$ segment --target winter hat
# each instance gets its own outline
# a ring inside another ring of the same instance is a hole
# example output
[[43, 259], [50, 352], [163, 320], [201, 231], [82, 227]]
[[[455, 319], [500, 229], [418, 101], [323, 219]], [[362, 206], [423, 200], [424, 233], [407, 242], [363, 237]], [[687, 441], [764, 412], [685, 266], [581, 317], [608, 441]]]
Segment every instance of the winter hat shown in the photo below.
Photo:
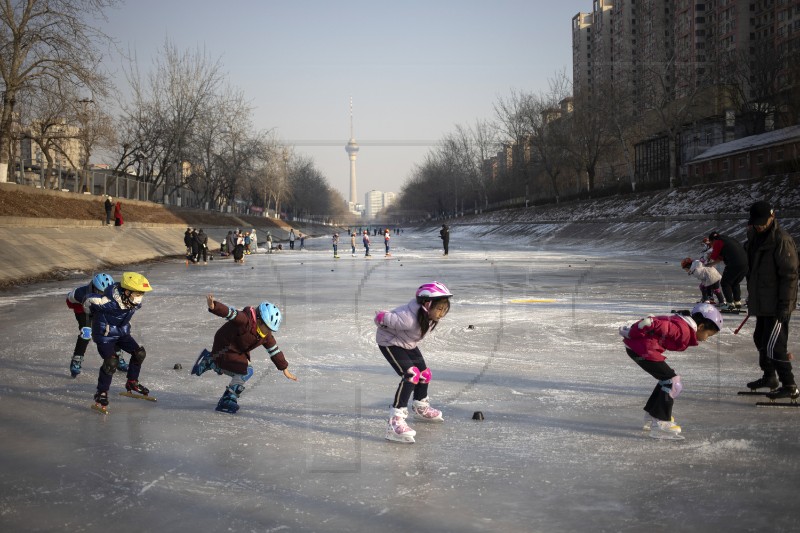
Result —
[[757, 201], [750, 208], [750, 215], [748, 223], [749, 225], [758, 226], [762, 226], [766, 224], [771, 216], [775, 214], [769, 203], [765, 201]]

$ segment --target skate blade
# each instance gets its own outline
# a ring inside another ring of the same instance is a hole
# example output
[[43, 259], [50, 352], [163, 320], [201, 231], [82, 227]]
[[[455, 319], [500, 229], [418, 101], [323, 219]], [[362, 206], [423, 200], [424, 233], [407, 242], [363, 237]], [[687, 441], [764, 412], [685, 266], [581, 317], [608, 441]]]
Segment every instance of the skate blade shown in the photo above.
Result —
[[444, 422], [443, 418], [429, 418], [414, 416], [414, 420], [417, 421], [421, 422], [439, 424]]
[[125, 391], [119, 393], [120, 396], [124, 396], [132, 398], [145, 400], [155, 402], [158, 400], [156, 398], [148, 395], [143, 395]]
[[797, 403], [797, 401], [787, 402], [770, 401], [768, 402], [757, 402], [755, 406], [764, 407], [791, 408], [796, 408], [800, 407], [800, 404]]
[[416, 442], [413, 436], [394, 436], [386, 435], [386, 440], [390, 442], [394, 442], [404, 444], [412, 444]]
[[97, 403], [91, 405], [91, 409], [95, 411], [105, 415], [109, 414], [110, 411], [105, 407], [99, 404], [95, 404]]
[[651, 431], [648, 436], [651, 438], [661, 440], [685, 440], [685, 437], [679, 434], [672, 433], [660, 431]]
[[752, 390], [750, 391], [741, 391], [737, 392], [737, 395], [754, 396], [766, 396], [766, 394], [770, 391], [762, 391]]

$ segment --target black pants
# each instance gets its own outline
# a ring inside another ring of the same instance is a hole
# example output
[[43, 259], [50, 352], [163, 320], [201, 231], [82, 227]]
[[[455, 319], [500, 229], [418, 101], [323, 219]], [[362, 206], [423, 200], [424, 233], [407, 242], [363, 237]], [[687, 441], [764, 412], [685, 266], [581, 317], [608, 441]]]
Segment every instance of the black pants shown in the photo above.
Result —
[[79, 329], [79, 334], [77, 338], [73, 354], [82, 356], [85, 355], [86, 349], [91, 340], [92, 339], [83, 339], [81, 336], [81, 329], [84, 327], [91, 327], [91, 320], [86, 313], [76, 313], [75, 317], [78, 323]]
[[425, 370], [427, 367], [423, 357], [419, 349], [407, 350], [403, 348], [395, 346], [379, 346], [381, 352], [398, 375], [401, 376], [401, 380], [396, 391], [392, 405], [396, 408], [403, 408], [407, 406], [412, 394], [415, 400], [421, 400], [427, 398], [428, 383], [418, 382], [416, 385], [407, 379], [411, 376], [407, 371], [412, 367], [416, 367], [420, 372]]
[[722, 275], [721, 286], [725, 300], [729, 303], [741, 300], [741, 291], [740, 284], [747, 273], [747, 268], [735, 265], [726, 265]]
[[759, 353], [759, 365], [765, 376], [772, 377], [776, 371], [780, 382], [784, 385], [795, 385], [791, 362], [788, 357], [787, 344], [789, 329], [789, 320], [782, 322], [773, 316], [757, 316], [755, 330], [753, 336], [754, 342]]
[[[657, 383], [646, 404], [644, 410], [652, 416], [660, 420], [667, 421], [671, 420], [674, 400], [664, 388], [671, 389], [670, 385], [665, 386], [660, 383]], [[664, 361], [659, 362], [646, 360], [628, 348], [626, 348], [627, 354], [646, 372], [659, 381], [668, 380], [676, 376], [674, 370]]]
[[443, 239], [443, 243], [444, 255], [448, 255], [449, 251], [449, 239]]
[[700, 286], [703, 301], [713, 300], [715, 294], [718, 299], [720, 304], [724, 303], [722, 294], [720, 292], [720, 282], [718, 281], [710, 285], [705, 286], [701, 284]]

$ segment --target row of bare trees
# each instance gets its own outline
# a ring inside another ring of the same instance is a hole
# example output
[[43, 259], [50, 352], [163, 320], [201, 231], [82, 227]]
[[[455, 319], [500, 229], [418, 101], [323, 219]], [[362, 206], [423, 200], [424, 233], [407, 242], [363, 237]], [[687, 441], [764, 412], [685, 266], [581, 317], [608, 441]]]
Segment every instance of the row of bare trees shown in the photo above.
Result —
[[[455, 131], [445, 136], [409, 176], [391, 213], [413, 216], [446, 216], [503, 202], [557, 202], [566, 197], [582, 197], [682, 184], [688, 179], [681, 171], [683, 148], [700, 125], [715, 123], [725, 134], [716, 143], [763, 132], [771, 126], [782, 127], [800, 122], [800, 61], [797, 51], [764, 47], [754, 52], [757, 58], [734, 52], [717, 55], [713, 64], [682, 63], [675, 55], [653, 64], [639, 66], [636, 82], [597, 84], [592, 94], [575, 94], [566, 74], [556, 74], [545, 91], [535, 92], [512, 90], [509, 95], [499, 97], [494, 105], [495, 115], [491, 121], [477, 121], [474, 126], [456, 126]], [[637, 167], [636, 146], [650, 139], [661, 139], [668, 148], [655, 178]]]
[[[99, 30], [105, 9], [113, 7], [118, 0], [11, 0], [0, 2], [0, 71], [3, 102], [0, 118], [0, 181], [6, 180], [8, 166], [23, 135], [40, 149], [49, 177], [57, 157], [85, 176], [90, 157], [99, 153], [112, 162], [115, 170], [149, 185], [150, 200], [174, 203], [182, 192], [190, 191], [198, 205], [220, 208], [238, 203], [256, 206], [278, 213], [306, 214], [323, 213], [334, 218], [346, 212], [344, 199], [329, 187], [325, 178], [309, 161], [298, 157], [270, 131], [258, 130], [252, 122], [252, 106], [242, 91], [230, 85], [219, 60], [211, 58], [205, 50], [180, 50], [167, 40], [148, 68], [142, 68], [134, 54], [119, 53], [126, 58], [125, 87], [115, 88], [101, 68], [101, 48], [113, 49], [113, 39]], [[68, 148], [76, 143], [81, 147], [77, 152]]]

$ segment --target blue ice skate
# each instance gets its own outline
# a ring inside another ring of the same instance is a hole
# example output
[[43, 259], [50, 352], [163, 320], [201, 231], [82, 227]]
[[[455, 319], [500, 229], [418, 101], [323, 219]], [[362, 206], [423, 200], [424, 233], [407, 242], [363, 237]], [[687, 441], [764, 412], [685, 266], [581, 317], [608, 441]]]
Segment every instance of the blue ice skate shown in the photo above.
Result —
[[244, 387], [240, 385], [234, 385], [233, 388], [227, 386], [224, 393], [217, 404], [216, 410], [219, 411], [234, 414], [239, 410], [238, 401], [238, 397], [244, 389]]
[[208, 370], [212, 370], [221, 375], [221, 369], [214, 363], [212, 355], [209, 351], [204, 349], [200, 354], [190, 373], [199, 376]]
[[75, 354], [77, 355], [73, 355], [70, 366], [70, 373], [73, 378], [77, 377], [81, 372], [83, 356]]

